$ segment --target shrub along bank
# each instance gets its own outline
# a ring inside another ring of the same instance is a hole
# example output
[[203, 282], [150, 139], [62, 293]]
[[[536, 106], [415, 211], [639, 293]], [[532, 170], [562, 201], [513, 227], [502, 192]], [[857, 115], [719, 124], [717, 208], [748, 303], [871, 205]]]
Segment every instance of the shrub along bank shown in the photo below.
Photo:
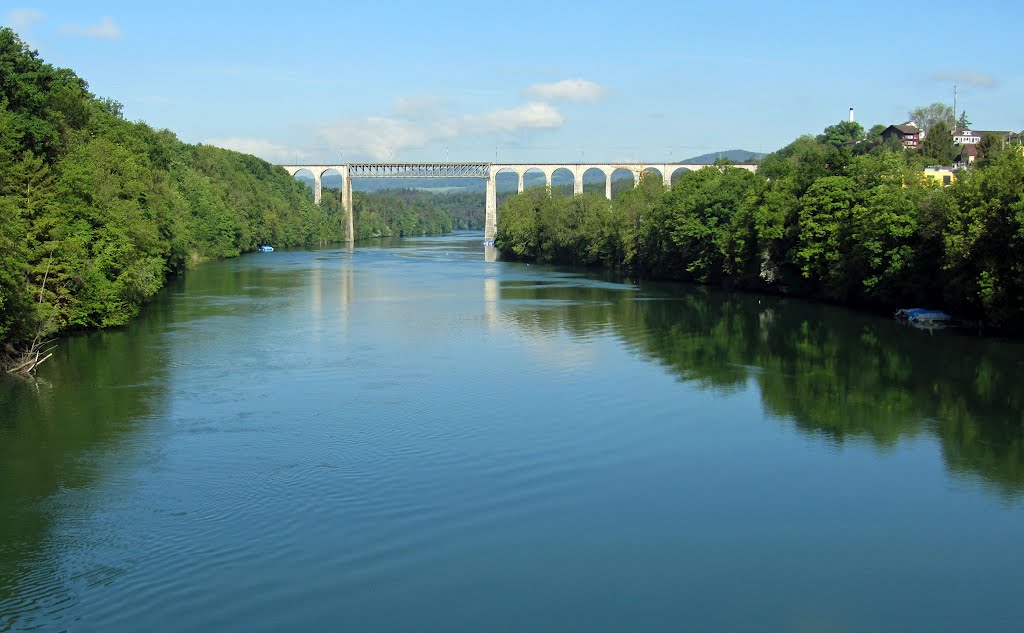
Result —
[[496, 244], [506, 258], [604, 267], [641, 277], [687, 281], [793, 294], [855, 306], [888, 307], [923, 305], [942, 307], [1010, 333], [1024, 331], [1024, 155], [1015, 146], [991, 152], [974, 167], [960, 172], [953, 186], [943, 187], [926, 181], [922, 171], [929, 157], [867, 140], [859, 125], [845, 123], [829, 128], [819, 137], [803, 137], [763, 159], [756, 174], [722, 165], [683, 174], [668, 191], [657, 177], [644, 179], [635, 189], [623, 191], [610, 202], [600, 196], [551, 197], [542, 187], [508, 198], [499, 214]]

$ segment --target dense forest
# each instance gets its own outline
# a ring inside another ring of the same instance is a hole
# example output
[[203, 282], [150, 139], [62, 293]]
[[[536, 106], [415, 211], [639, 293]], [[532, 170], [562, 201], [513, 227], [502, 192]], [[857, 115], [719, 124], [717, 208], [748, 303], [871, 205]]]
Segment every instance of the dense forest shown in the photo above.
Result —
[[496, 242], [504, 257], [605, 267], [638, 277], [687, 281], [805, 296], [848, 305], [884, 308], [923, 305], [946, 308], [965, 318], [978, 319], [1003, 331], [1020, 333], [1024, 325], [1024, 156], [1018, 147], [991, 143], [973, 167], [959, 171], [953, 185], [944, 188], [923, 177], [924, 166], [947, 159], [951, 149], [934, 141], [915, 151], [879, 139], [880, 125], [867, 132], [857, 123], [841, 122], [817, 137], [805, 136], [763, 159], [756, 174], [721, 163], [717, 167], [686, 173], [667, 191], [657, 176], [645, 178], [638, 187], [621, 192], [610, 202], [595, 193], [576, 197], [553, 196], [539, 187], [508, 199], [500, 209]]
[[[479, 230], [483, 228], [484, 218], [484, 194], [475, 192], [434, 193], [415, 189], [394, 189], [369, 192], [353, 191], [354, 240], [381, 237], [402, 237], [414, 235], [439, 234], [457, 230]], [[321, 205], [330, 216], [343, 216], [340, 200], [340, 190], [324, 189]]]
[[119, 103], [92, 95], [86, 83], [71, 71], [46, 64], [7, 27], [0, 30], [0, 352], [9, 356], [17, 345], [61, 331], [119, 325], [134, 317], [143, 302], [163, 286], [166, 277], [204, 259], [233, 256], [266, 242], [287, 246], [340, 240], [341, 218], [311, 204], [302, 187], [284, 172], [254, 157], [213, 147], [181, 143], [171, 132], [123, 120]]
[[[166, 278], [204, 260], [235, 256], [264, 244], [287, 246], [323, 244], [344, 239], [344, 214], [336, 200], [314, 206], [309, 189], [282, 170], [252, 156], [209, 146], [184, 144], [171, 132], [123, 120], [120, 103], [91, 94], [86, 83], [72, 71], [47, 64], [8, 27], [0, 29], [0, 367], [17, 362], [26, 347], [58, 332], [122, 325], [138, 313], [140, 306], [163, 286]], [[468, 201], [456, 196], [440, 197], [441, 206], [411, 194], [375, 195], [357, 194], [355, 208], [358, 220], [356, 238], [443, 232], [456, 228], [477, 228], [466, 209]]]

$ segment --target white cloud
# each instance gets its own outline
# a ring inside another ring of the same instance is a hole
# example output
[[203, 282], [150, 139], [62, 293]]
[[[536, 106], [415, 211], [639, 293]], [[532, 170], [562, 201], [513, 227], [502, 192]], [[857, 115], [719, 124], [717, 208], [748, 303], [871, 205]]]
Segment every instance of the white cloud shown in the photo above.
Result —
[[257, 156], [269, 162], [277, 164], [304, 164], [314, 159], [309, 152], [274, 143], [264, 139], [237, 137], [208, 138], [202, 143]]
[[331, 152], [339, 154], [343, 151], [348, 151], [350, 155], [365, 155], [374, 160], [394, 160], [396, 154], [406, 149], [421, 148], [431, 141], [455, 137], [458, 133], [457, 125], [449, 119], [445, 119], [427, 122], [417, 122], [402, 118], [392, 117], [369, 117], [365, 119], [345, 119], [321, 126], [316, 133], [321, 141], [331, 148]]
[[990, 88], [997, 86], [997, 81], [989, 75], [981, 71], [968, 69], [944, 69], [936, 72], [932, 74], [933, 79], [940, 81], [950, 81], [982, 87]]
[[264, 139], [241, 137], [208, 138], [205, 143], [256, 155], [271, 162], [288, 164], [329, 161], [377, 160], [382, 161], [402, 160], [402, 152], [411, 149], [421, 149], [434, 142], [450, 140], [469, 135], [509, 134], [525, 129], [557, 128], [564, 123], [564, 117], [558, 109], [547, 103], [528, 103], [517, 107], [458, 117], [447, 115], [442, 99], [432, 97], [397, 99], [392, 115], [341, 119], [315, 127], [302, 145], [310, 149], [301, 150], [273, 143]]
[[478, 133], [505, 132], [514, 132], [520, 129], [554, 128], [559, 127], [564, 123], [564, 118], [560, 111], [550, 104], [533, 102], [512, 109], [499, 109], [480, 115], [466, 115], [462, 121], [467, 130]]
[[22, 31], [30, 28], [33, 24], [42, 20], [46, 16], [41, 12], [35, 9], [21, 8], [16, 8], [7, 12], [5, 16], [5, 21], [13, 29], [17, 31]]
[[73, 24], [68, 24], [61, 26], [60, 32], [64, 34], [81, 36], [100, 39], [119, 39], [122, 35], [121, 30], [109, 16], [103, 16], [98, 23], [85, 25]]
[[[553, 128], [561, 126], [564, 122], [562, 114], [550, 104], [532, 103], [509, 109], [500, 109], [477, 115], [466, 115], [456, 119], [436, 111], [433, 117], [420, 117], [424, 110], [419, 102], [397, 100], [395, 115], [388, 117], [370, 117], [362, 119], [345, 119], [321, 126], [315, 131], [316, 139], [314, 144], [327, 147], [332, 155], [343, 155], [349, 158], [366, 156], [373, 160], [400, 160], [402, 150], [422, 148], [432, 142], [452, 139], [468, 134], [512, 133], [522, 129]], [[430, 108], [435, 109], [436, 102], [430, 101]]]
[[545, 100], [597, 101], [604, 97], [608, 92], [607, 88], [598, 84], [582, 79], [566, 79], [557, 82], [544, 84], [535, 84], [528, 87], [525, 92], [533, 97]]

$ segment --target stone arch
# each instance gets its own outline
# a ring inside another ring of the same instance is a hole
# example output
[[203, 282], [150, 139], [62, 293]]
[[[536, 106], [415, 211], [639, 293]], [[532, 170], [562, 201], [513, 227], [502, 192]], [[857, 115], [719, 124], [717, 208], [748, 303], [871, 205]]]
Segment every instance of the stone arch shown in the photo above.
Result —
[[633, 188], [637, 183], [638, 173], [622, 167], [614, 169], [609, 176], [612, 194], [613, 197], [622, 191]]
[[320, 175], [322, 196], [330, 196], [336, 198], [340, 202], [343, 198], [344, 185], [343, 176], [340, 170], [332, 167], [323, 170]]
[[293, 179], [305, 185], [309, 189], [308, 194], [312, 200], [315, 195], [315, 184], [317, 177], [312, 169], [303, 167], [292, 171], [292, 175]]
[[590, 167], [584, 171], [581, 177], [582, 181], [582, 188], [585, 193], [596, 193], [601, 195], [605, 195], [606, 186], [610, 175], [603, 169], [598, 167]]
[[675, 186], [679, 179], [685, 175], [694, 171], [690, 168], [685, 166], [671, 166], [668, 168], [670, 171], [669, 178], [670, 186]]
[[502, 167], [491, 173], [494, 180], [496, 213], [500, 209], [506, 199], [521, 192], [523, 187], [523, 179], [521, 171], [512, 167]]
[[661, 169], [653, 166], [643, 167], [642, 173], [642, 177], [645, 181], [657, 180], [655, 181], [663, 183], [665, 179]]
[[546, 187], [551, 185], [549, 174], [540, 167], [529, 167], [523, 172], [524, 188], [529, 188], [541, 186]]
[[495, 180], [495, 186], [499, 198], [502, 194], [509, 195], [520, 192], [520, 184], [522, 180], [521, 172], [515, 168], [506, 166], [496, 170], [492, 175]]
[[558, 167], [551, 172], [550, 184], [551, 184], [552, 195], [569, 196], [573, 195], [575, 180], [575, 175], [572, 170], [567, 167]]

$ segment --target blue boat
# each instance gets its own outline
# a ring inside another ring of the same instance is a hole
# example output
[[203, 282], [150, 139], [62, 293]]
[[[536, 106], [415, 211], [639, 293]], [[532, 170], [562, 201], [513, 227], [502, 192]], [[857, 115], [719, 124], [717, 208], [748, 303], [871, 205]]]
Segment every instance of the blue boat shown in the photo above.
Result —
[[267, 245], [260, 245], [262, 246], [258, 246], [258, 251], [261, 252], [273, 252], [274, 250], [275, 249], [271, 246]]
[[947, 324], [952, 321], [952, 317], [948, 314], [940, 310], [919, 308], [900, 309], [894, 314], [897, 319], [905, 320], [910, 323], [927, 324]]

